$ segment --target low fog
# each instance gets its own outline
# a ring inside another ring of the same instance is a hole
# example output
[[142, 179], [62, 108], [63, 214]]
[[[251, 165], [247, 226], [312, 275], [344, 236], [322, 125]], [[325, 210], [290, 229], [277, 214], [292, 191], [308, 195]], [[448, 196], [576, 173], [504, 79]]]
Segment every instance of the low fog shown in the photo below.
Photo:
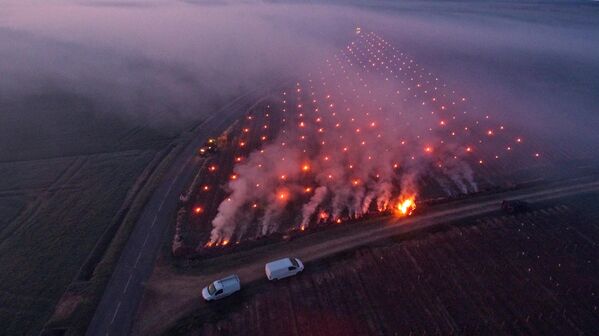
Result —
[[[10, 1], [0, 4], [0, 128], [2, 142], [17, 151], [26, 134], [53, 134], [53, 128], [76, 128], [83, 122], [71, 113], [47, 113], [47, 97], [66, 97], [86, 102], [77, 104], [78, 115], [85, 115], [84, 120], [115, 120], [128, 124], [143, 124], [158, 130], [177, 129], [216, 111], [219, 105], [257, 87], [277, 89], [285, 81], [303, 78], [312, 68], [348, 41], [356, 26], [379, 33], [457, 89], [471, 97], [477, 108], [546, 139], [578, 145], [597, 142], [599, 73], [599, 24], [598, 6], [591, 2], [522, 4], [478, 2], [448, 3], [420, 2], [352, 2], [346, 6], [331, 1], [320, 4], [217, 1], [56, 1]], [[44, 97], [39, 104], [30, 105], [32, 98]]]
[[[174, 221], [175, 199], [186, 176], [205, 162], [184, 149], [196, 133], [188, 132], [208, 117], [225, 128], [217, 117], [246, 112], [223, 107], [249, 105], [269, 92], [271, 98], [253, 106], [260, 119], [270, 107], [276, 120], [261, 143], [262, 156], [249, 145], [241, 160], [229, 163], [230, 140], [222, 152], [217, 175], [200, 174], [197, 180], [208, 185], [209, 205], [190, 198], [185, 207], [207, 210], [201, 217], [188, 210], [189, 223], [176, 226], [175, 243], [200, 248], [292, 229], [314, 230], [316, 225], [348, 220], [395, 207], [403, 216], [438, 195], [454, 197], [526, 183], [591, 175], [599, 167], [596, 147], [599, 141], [599, 1], [540, 2], [347, 0], [281, 1], [187, 0], [0, 0], [0, 260], [4, 268], [0, 269], [0, 334], [36, 334], [55, 311], [50, 324], [81, 330], [127, 232], [156, 210], [154, 232], [134, 229], [130, 237], [147, 235], [143, 256], [159, 243], [161, 225]], [[289, 100], [289, 124], [281, 126], [283, 91], [296, 99], [298, 87], [322, 102], [330, 95], [340, 115], [322, 114], [323, 133], [306, 117], [306, 132], [296, 130], [298, 101]], [[392, 46], [396, 69], [413, 60], [417, 66], [401, 73], [411, 92], [397, 93], [398, 83], [382, 64], [371, 64], [375, 39], [350, 54], [348, 43], [369, 33]], [[152, 261], [145, 256], [134, 274], [128, 297], [137, 295]], [[368, 63], [379, 70], [343, 77], [348, 62]], [[494, 133], [476, 143], [456, 135], [474, 123], [478, 135]], [[442, 125], [437, 115], [421, 118], [446, 103], [447, 123]], [[121, 326], [132, 305], [124, 304], [113, 327]], [[347, 107], [359, 114], [360, 132], [352, 122]], [[184, 172], [171, 182], [168, 166]], [[201, 129], [203, 135], [218, 136], [222, 129]], [[115, 310], [100, 308], [114, 320], [121, 301]], [[456, 119], [452, 104], [468, 114]], [[190, 228], [181, 242], [180, 227]], [[508, 176], [495, 185], [492, 176]], [[302, 148], [298, 137], [309, 138]], [[587, 218], [576, 215], [571, 224]], [[400, 148], [404, 137], [410, 145]], [[336, 132], [337, 122], [346, 127]]]

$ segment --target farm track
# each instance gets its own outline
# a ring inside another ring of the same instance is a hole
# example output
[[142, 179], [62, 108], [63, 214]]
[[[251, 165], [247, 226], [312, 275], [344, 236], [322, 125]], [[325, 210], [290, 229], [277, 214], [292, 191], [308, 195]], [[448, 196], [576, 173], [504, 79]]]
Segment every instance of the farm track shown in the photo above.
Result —
[[87, 161], [88, 158], [84, 157], [75, 157], [67, 168], [63, 170], [53, 182], [47, 187], [43, 188], [34, 194], [34, 198], [9, 225], [3, 229], [2, 236], [0, 236], [0, 241], [2, 241], [13, 234], [17, 230], [27, 228], [30, 224], [42, 210], [46, 203], [51, 197], [53, 192], [57, 190], [74, 176], [83, 166]]
[[[562, 263], [555, 259], [571, 245], [583, 243], [573, 232], [573, 210], [562, 206], [554, 206], [522, 216], [501, 216], [477, 221], [472, 225], [456, 227], [383, 247], [363, 248], [340, 260], [326, 262], [313, 272], [275, 284], [268, 284], [231, 304], [238, 305], [227, 312], [220, 302], [196, 316], [196, 326], [187, 332], [170, 330], [173, 334], [206, 335], [247, 334], [315, 335], [415, 334], [433, 333], [444, 334], [477, 334], [498, 331], [511, 334], [536, 334], [593, 332], [597, 316], [591, 312], [596, 309], [597, 300], [592, 300], [592, 286], [578, 286], [581, 279], [574, 274], [593, 274], [593, 267], [583, 267], [587, 260], [582, 256], [577, 265]], [[579, 250], [591, 251], [597, 241], [580, 245]], [[597, 225], [588, 227], [597, 239]], [[557, 217], [562, 225], [549, 225]], [[563, 255], [563, 259], [573, 261], [570, 255]], [[595, 211], [591, 218], [598, 218]]]
[[[47, 186], [32, 189], [22, 188], [23, 189], [16, 188], [0, 191], [0, 196], [24, 195], [32, 198], [16, 217], [7, 225], [3, 228], [0, 234], [0, 242], [9, 237], [18, 230], [27, 229], [40, 213], [45, 210], [55, 193], [60, 191], [69, 192], [75, 191], [81, 187], [77, 185], [70, 185], [71, 182], [92, 159], [107, 156], [115, 155], [119, 157], [124, 156], [136, 156], [140, 155], [145, 151], [135, 150], [127, 150], [125, 151], [116, 151], [111, 153], [93, 154], [88, 155], [64, 157], [59, 159], [70, 161], [69, 165]], [[35, 160], [39, 162], [45, 160]], [[56, 160], [57, 158], [51, 159]]]

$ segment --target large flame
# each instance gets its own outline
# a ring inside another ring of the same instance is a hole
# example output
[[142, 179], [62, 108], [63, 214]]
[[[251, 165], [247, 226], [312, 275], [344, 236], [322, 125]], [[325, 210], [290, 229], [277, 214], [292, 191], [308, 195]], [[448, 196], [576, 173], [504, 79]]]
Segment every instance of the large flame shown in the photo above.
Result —
[[395, 210], [396, 208], [395, 214], [401, 217], [411, 215], [416, 208], [415, 197], [416, 196], [410, 196], [408, 197], [400, 197], [400, 199], [396, 205]]

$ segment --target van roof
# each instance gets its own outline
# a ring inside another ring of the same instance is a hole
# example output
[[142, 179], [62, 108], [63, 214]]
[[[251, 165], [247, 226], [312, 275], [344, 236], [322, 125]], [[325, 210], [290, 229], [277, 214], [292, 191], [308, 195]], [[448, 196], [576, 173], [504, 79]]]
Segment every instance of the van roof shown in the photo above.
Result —
[[284, 258], [282, 259], [276, 260], [268, 263], [267, 266], [268, 267], [271, 269], [278, 269], [287, 268], [293, 265], [290, 259], [291, 258]]
[[224, 278], [218, 281], [223, 285], [223, 286], [235, 283], [239, 283], [239, 279], [237, 275], [231, 275], [229, 276]]

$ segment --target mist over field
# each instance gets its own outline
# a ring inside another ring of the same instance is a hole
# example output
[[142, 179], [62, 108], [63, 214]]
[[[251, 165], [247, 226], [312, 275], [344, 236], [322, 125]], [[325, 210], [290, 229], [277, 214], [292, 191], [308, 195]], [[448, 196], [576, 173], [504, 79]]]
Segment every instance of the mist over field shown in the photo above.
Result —
[[[177, 1], [155, 0], [56, 1], [8, 0], [0, 2], [0, 324], [8, 334], [38, 334], [57, 302], [142, 172], [176, 142], [181, 134], [208, 117], [222, 113], [221, 108], [240, 95], [261, 96], [259, 89], [269, 89], [276, 97], [283, 87], [296, 84], [355, 37], [356, 27], [379, 34], [466, 98], [478, 116], [492, 115], [493, 119], [539, 146], [543, 157], [552, 157], [554, 151], [570, 159], [598, 160], [596, 149], [599, 138], [599, 1], [498, 2], [494, 1], [269, 1], [197, 0]], [[304, 210], [310, 216], [317, 206], [308, 204]]]
[[[597, 5], [591, 2], [507, 3], [479, 2], [440, 3], [428, 2], [355, 2], [346, 6], [336, 1], [316, 5], [291, 2], [267, 3], [196, 1], [179, 2], [161, 1], [94, 1], [81, 3], [68, 1], [36, 2], [9, 1], [1, 4], [0, 27], [0, 102], [2, 109], [2, 140], [15, 150], [32, 139], [25, 136], [31, 127], [37, 128], [36, 137], [54, 136], [52, 129], [80, 125], [76, 119], [95, 120], [100, 126], [111, 120], [106, 131], [117, 121], [149, 124], [158, 130], [181, 126], [210, 114], [217, 104], [257, 86], [277, 87], [281, 80], [300, 78], [345, 42], [356, 25], [383, 34], [419, 62], [474, 99], [479, 108], [493, 112], [509, 121], [542, 134], [568, 136], [575, 129], [583, 142], [591, 136], [599, 118], [596, 113], [599, 66], [596, 61], [599, 55]], [[58, 96], [63, 106], [57, 106], [53, 99]]]

